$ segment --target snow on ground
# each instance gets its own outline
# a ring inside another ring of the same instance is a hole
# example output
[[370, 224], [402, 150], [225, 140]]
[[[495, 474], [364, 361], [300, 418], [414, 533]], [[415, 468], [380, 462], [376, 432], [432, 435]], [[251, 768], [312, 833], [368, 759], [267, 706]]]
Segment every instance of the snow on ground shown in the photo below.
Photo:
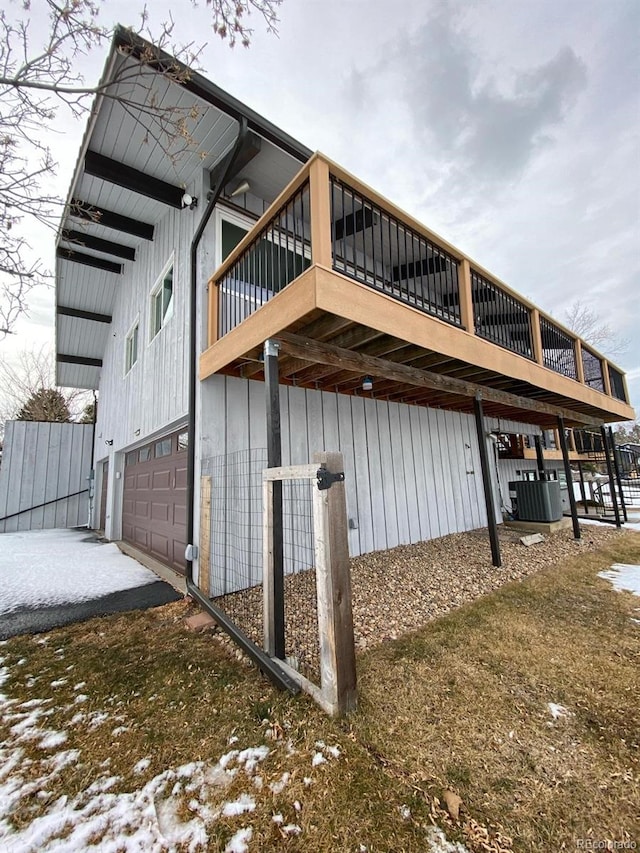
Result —
[[[0, 694], [0, 718], [9, 728], [9, 735], [0, 745], [0, 849], [5, 853], [82, 853], [91, 848], [107, 853], [175, 853], [178, 848], [194, 853], [208, 849], [213, 826], [220, 818], [231, 822], [230, 834], [224, 853], [245, 853], [256, 849], [248, 819], [255, 810], [261, 786], [253, 785], [269, 754], [280, 748], [284, 756], [296, 753], [284, 743], [271, 747], [264, 744], [228, 750], [216, 760], [198, 761], [166, 769], [145, 781], [144, 775], [152, 762], [148, 756], [137, 761], [130, 769], [141, 780], [125, 786], [122, 777], [113, 774], [110, 759], [98, 766], [84, 765], [83, 750], [69, 748], [74, 726], [111, 723], [125, 719], [112, 708], [75, 715], [76, 703], [61, 705], [60, 692], [43, 679], [42, 690], [48, 694], [21, 702]], [[80, 794], [64, 795], [64, 771], [68, 767], [80, 768], [89, 781]], [[302, 827], [279, 816], [279, 828], [283, 839], [303, 834]], [[15, 828], [10, 818], [17, 809], [26, 809], [38, 814], [28, 824]], [[339, 759], [340, 749], [320, 741], [315, 745], [332, 761]], [[68, 715], [59, 732], [47, 727], [50, 717], [58, 711]], [[6, 683], [11, 675], [6, 659], [0, 654], [0, 684]], [[285, 791], [292, 775], [285, 771], [277, 784], [279, 793]], [[272, 788], [264, 786], [264, 794], [271, 808]], [[303, 806], [297, 800], [290, 805], [298, 813]], [[34, 758], [32, 746], [39, 748]]]
[[640, 597], [640, 565], [613, 564], [610, 569], [599, 573], [599, 576], [611, 582], [616, 590], [627, 590]]
[[28, 531], [0, 534], [0, 614], [7, 613], [23, 608], [42, 607], [90, 600], [116, 592], [150, 584], [158, 580], [155, 574], [121, 552], [115, 544], [101, 544], [93, 540], [86, 541], [89, 537], [88, 531], [63, 530]]

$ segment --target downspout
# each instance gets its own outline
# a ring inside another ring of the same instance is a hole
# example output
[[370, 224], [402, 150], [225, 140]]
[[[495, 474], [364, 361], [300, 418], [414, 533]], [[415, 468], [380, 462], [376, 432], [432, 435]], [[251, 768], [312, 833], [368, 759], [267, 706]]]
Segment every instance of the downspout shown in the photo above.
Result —
[[299, 684], [286, 673], [262, 650], [255, 646], [233, 622], [203, 594], [193, 580], [193, 560], [198, 553], [194, 542], [195, 456], [197, 369], [196, 335], [197, 325], [197, 251], [204, 232], [234, 164], [242, 148], [249, 130], [247, 117], [242, 117], [237, 138], [220, 181], [214, 191], [209, 193], [206, 210], [191, 243], [190, 258], [190, 292], [189, 323], [190, 345], [189, 368], [187, 478], [187, 522], [186, 577], [186, 592], [206, 611], [212, 615], [220, 627], [225, 630], [276, 686], [295, 694], [300, 690]]
[[196, 347], [197, 333], [197, 251], [206, 227], [227, 181], [228, 176], [242, 147], [248, 132], [248, 120], [242, 116], [236, 141], [223, 174], [215, 190], [207, 194], [207, 207], [191, 242], [190, 255], [190, 294], [189, 317], [189, 338], [190, 342], [189, 367], [187, 477], [187, 516], [186, 521], [187, 531], [186, 585], [188, 594], [192, 592], [195, 585], [193, 584], [194, 528], [196, 409], [197, 371], [197, 352]]
[[96, 484], [95, 459], [95, 444], [97, 416], [97, 398], [96, 391], [92, 390], [94, 408], [93, 415], [92, 430], [89, 485], [89, 508], [88, 529], [96, 529], [94, 514], [95, 504], [95, 488]]

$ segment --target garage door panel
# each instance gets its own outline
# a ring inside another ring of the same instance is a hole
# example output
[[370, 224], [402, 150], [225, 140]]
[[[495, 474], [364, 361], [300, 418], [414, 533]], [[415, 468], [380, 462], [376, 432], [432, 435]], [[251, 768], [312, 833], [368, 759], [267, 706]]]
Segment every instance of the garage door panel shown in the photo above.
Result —
[[151, 505], [151, 516], [152, 520], [162, 521], [166, 522], [170, 520], [170, 514], [173, 515], [171, 506], [166, 503], [153, 502]]
[[173, 470], [161, 470], [153, 473], [152, 480], [152, 485], [151, 487], [154, 491], [164, 489], [168, 490], [171, 488], [173, 477]]
[[163, 560], [166, 561], [170, 554], [170, 540], [166, 537], [159, 533], [151, 532], [150, 541], [150, 547], [152, 552]]
[[140, 548], [180, 572], [184, 572], [185, 566], [184, 556], [186, 536], [186, 453], [176, 453], [177, 441], [175, 434], [163, 442], [163, 450], [170, 446], [172, 454], [154, 458], [154, 449], [159, 442], [152, 443], [148, 459], [140, 461], [146, 454], [146, 447], [131, 456], [132, 464], [125, 467], [122, 523], [123, 539]]
[[146, 529], [135, 526], [133, 536], [134, 541], [133, 544], [139, 545], [145, 549], [149, 548], [149, 533]]
[[173, 561], [176, 562], [184, 561], [184, 555], [186, 547], [186, 543], [177, 540], [173, 540]]
[[146, 500], [135, 500], [135, 511], [136, 520], [147, 518], [149, 518], [149, 502]]

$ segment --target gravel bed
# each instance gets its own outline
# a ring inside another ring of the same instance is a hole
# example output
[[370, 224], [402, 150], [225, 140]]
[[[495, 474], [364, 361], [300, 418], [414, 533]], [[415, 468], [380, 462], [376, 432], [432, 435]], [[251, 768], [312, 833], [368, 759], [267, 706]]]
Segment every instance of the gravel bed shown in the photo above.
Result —
[[[448, 536], [424, 542], [366, 554], [351, 560], [351, 570], [354, 628], [356, 649], [363, 650], [421, 627], [430, 621], [509, 582], [521, 579], [582, 552], [596, 550], [620, 534], [615, 528], [584, 526], [581, 540], [574, 540], [571, 529], [548, 535], [543, 543], [527, 547], [520, 543], [521, 532], [499, 528], [502, 568], [492, 567], [487, 529], [482, 529]], [[301, 672], [317, 682], [318, 662], [318, 643], [316, 627], [315, 572], [311, 570], [287, 576], [285, 582], [286, 654], [292, 656]], [[223, 597], [216, 601], [256, 643], [262, 644], [262, 586]]]
[[456, 534], [407, 546], [367, 554], [352, 560], [352, 590], [356, 649], [365, 649], [418, 628], [430, 621], [511, 581], [521, 579], [582, 552], [595, 550], [619, 534], [615, 528], [582, 527], [582, 539], [574, 540], [572, 530], [559, 531], [548, 536], [543, 543], [527, 547], [520, 543], [521, 532], [499, 527], [502, 566], [498, 569], [492, 565], [488, 533], [485, 529]]

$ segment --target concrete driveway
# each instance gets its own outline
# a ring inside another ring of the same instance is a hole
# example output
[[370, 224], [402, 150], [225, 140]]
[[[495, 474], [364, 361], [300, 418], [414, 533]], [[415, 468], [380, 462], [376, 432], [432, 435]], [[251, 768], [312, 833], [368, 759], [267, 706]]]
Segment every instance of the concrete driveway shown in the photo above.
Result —
[[130, 557], [123, 554], [115, 544], [102, 542], [90, 530], [60, 530], [28, 531], [0, 534], [0, 640], [19, 634], [44, 632], [53, 628], [103, 615], [158, 606], [181, 598], [181, 594], [168, 583]]

